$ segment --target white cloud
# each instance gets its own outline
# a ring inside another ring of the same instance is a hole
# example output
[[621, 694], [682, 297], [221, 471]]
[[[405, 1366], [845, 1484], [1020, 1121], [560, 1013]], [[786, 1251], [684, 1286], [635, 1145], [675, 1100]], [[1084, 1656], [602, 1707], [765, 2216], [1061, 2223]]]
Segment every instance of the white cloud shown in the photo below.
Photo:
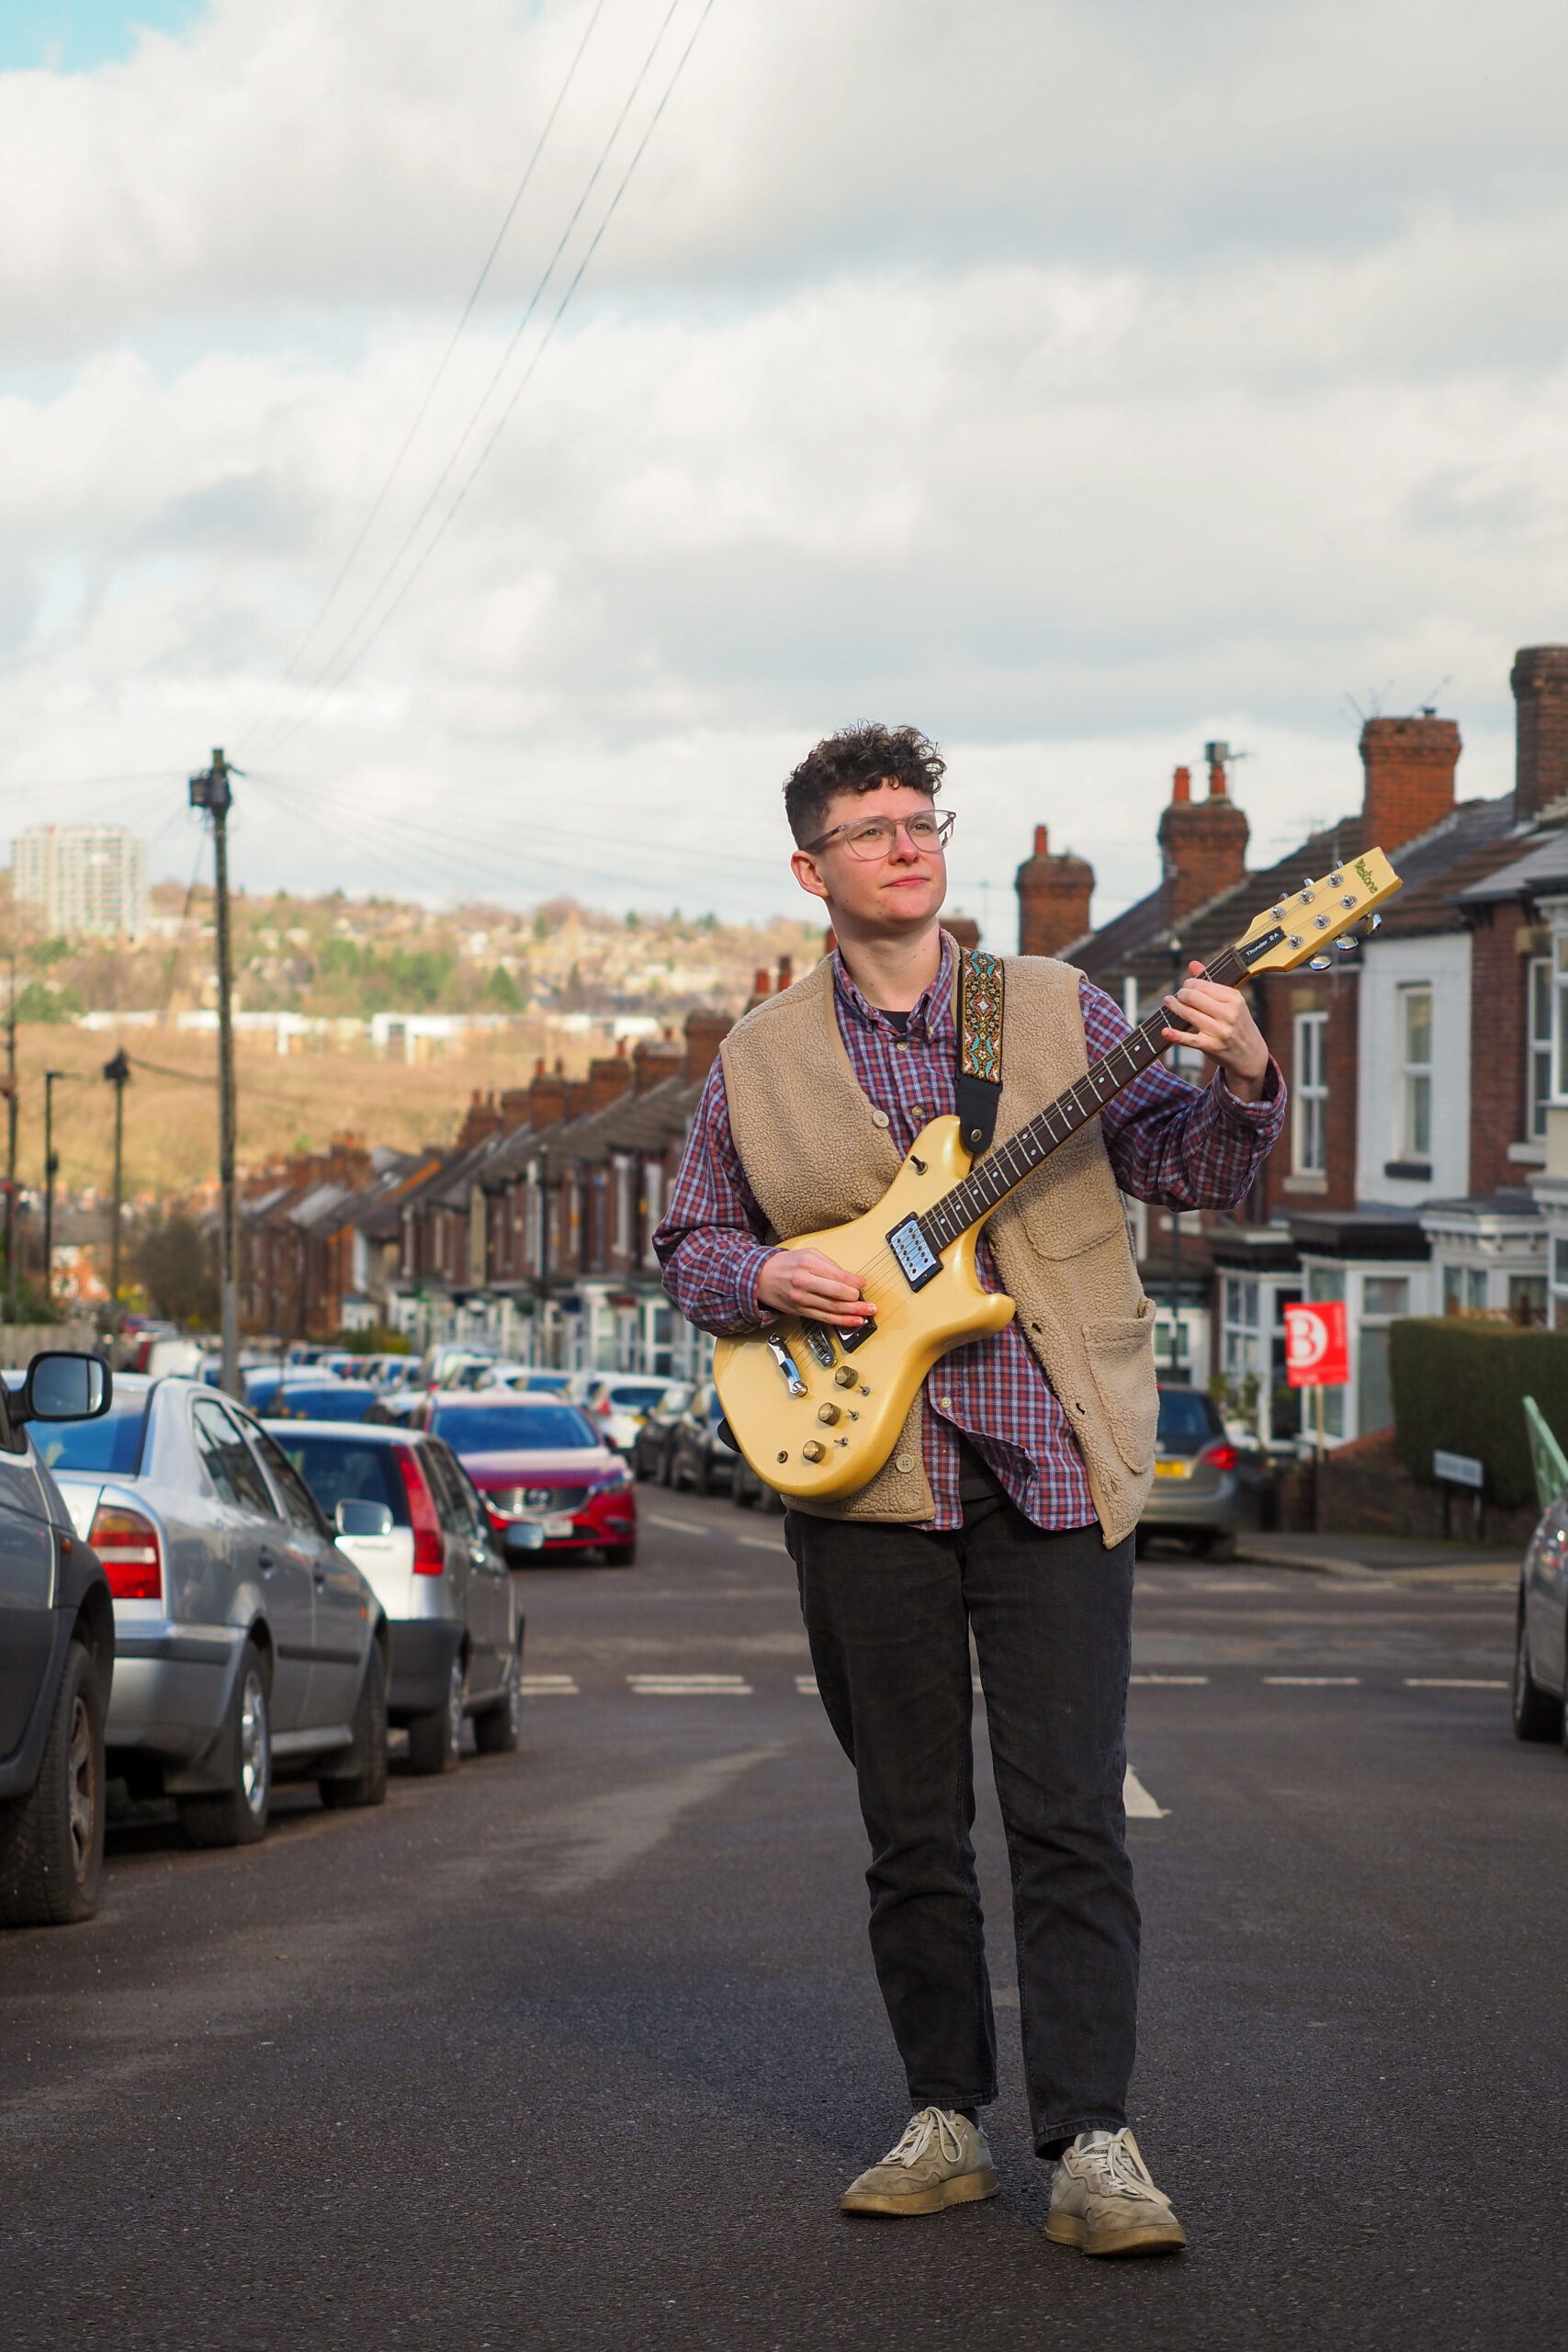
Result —
[[[395, 455], [589, 11], [456, 0], [435, 17], [400, 0], [220, 0], [186, 40], [149, 37], [127, 62], [68, 78], [0, 74], [0, 649], [17, 815], [79, 812], [37, 779], [192, 766], [220, 739], [260, 769], [242, 850], [252, 879], [481, 888], [754, 910], [787, 902], [777, 785], [816, 731], [867, 712], [918, 720], [950, 747], [961, 826], [954, 891], [1006, 937], [1005, 893], [1037, 819], [1096, 863], [1106, 908], [1147, 888], [1169, 767], [1216, 731], [1256, 751], [1237, 780], [1260, 858], [1297, 820], [1350, 806], [1359, 785], [1346, 692], [1406, 708], [1436, 688], [1467, 734], [1466, 789], [1507, 787], [1510, 650], [1568, 634], [1565, 363], [1555, 300], [1568, 231], [1556, 106], [1568, 29], [1517, 0], [1490, 12], [1404, 6], [934, 6], [934, 0], [719, 0], [585, 285], [450, 528], [341, 692], [311, 701], [279, 681]], [[482, 308], [355, 571], [298, 673], [312, 677], [430, 492], [668, 4], [611, 0]], [[493, 407], [431, 512], [437, 521], [491, 428]], [[663, 71], [696, 22], [701, 0], [680, 0]]]

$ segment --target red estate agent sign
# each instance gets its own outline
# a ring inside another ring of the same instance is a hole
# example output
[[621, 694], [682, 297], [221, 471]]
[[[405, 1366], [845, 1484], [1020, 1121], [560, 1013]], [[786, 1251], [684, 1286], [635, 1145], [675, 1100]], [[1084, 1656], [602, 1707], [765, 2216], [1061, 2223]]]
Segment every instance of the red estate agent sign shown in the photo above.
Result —
[[1285, 1306], [1287, 1380], [1292, 1386], [1346, 1385], [1349, 1377], [1346, 1306], [1342, 1301], [1315, 1305]]

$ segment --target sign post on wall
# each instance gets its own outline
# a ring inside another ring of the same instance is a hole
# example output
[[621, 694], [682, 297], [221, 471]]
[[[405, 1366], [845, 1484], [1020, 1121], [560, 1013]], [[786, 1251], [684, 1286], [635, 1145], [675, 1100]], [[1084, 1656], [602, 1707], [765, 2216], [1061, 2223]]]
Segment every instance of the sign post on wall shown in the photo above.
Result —
[[1348, 1385], [1349, 1376], [1347, 1310], [1342, 1301], [1285, 1306], [1287, 1383], [1292, 1386], [1315, 1388], [1316, 1453], [1320, 1462], [1325, 1451], [1324, 1388]]

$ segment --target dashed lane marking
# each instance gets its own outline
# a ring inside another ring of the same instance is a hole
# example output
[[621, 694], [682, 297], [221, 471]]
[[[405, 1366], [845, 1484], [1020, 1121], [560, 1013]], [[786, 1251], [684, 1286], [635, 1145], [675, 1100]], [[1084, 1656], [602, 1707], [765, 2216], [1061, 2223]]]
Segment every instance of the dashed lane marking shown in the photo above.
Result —
[[819, 1688], [816, 1678], [812, 1673], [795, 1676], [795, 1682], [796, 1690], [799, 1695], [812, 1697], [819, 1696]]
[[642, 1674], [626, 1676], [627, 1686], [635, 1695], [694, 1697], [742, 1696], [753, 1695], [752, 1686], [738, 1675], [702, 1675]]
[[547, 1675], [524, 1675], [521, 1686], [524, 1697], [563, 1696], [581, 1696], [578, 1683], [572, 1676], [564, 1674]]
[[1267, 1685], [1278, 1687], [1296, 1687], [1314, 1688], [1359, 1686], [1362, 1678], [1359, 1676], [1314, 1676], [1266, 1675], [1260, 1679]]
[[1160, 1807], [1144, 1785], [1133, 1766], [1129, 1763], [1125, 1770], [1123, 1794], [1124, 1812], [1129, 1819], [1162, 1819], [1168, 1816], [1168, 1809]]
[[710, 1531], [706, 1526], [671, 1516], [645, 1510], [641, 1515], [648, 1523], [663, 1528], [698, 1536], [705, 1536]]
[[787, 1555], [787, 1547], [781, 1539], [743, 1535], [735, 1539], [741, 1547], [764, 1550]]
[[1404, 1687], [1415, 1689], [1444, 1689], [1505, 1690], [1510, 1687], [1506, 1679], [1458, 1678], [1408, 1678], [1404, 1679]]
[[1131, 1684], [1143, 1686], [1206, 1687], [1211, 1679], [1207, 1675], [1188, 1675], [1151, 1673], [1133, 1674], [1129, 1677]]

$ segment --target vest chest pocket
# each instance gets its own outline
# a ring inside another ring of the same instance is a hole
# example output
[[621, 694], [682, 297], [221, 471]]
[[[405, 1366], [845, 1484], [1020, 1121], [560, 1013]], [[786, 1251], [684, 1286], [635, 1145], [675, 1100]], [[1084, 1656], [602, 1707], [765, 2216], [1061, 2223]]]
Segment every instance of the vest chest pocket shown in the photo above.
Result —
[[1153, 1463], [1158, 1418], [1158, 1395], [1153, 1352], [1155, 1321], [1153, 1306], [1145, 1298], [1137, 1316], [1102, 1318], [1083, 1325], [1084, 1345], [1111, 1436], [1129, 1469], [1142, 1476]]

